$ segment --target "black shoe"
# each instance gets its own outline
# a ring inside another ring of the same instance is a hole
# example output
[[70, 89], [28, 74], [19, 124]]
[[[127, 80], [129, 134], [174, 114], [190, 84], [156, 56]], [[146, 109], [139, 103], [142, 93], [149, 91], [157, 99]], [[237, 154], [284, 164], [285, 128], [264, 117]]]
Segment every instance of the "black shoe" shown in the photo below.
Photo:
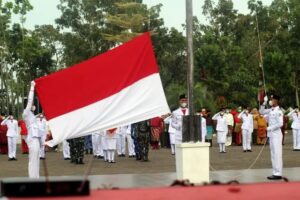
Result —
[[101, 155], [97, 156], [97, 159], [104, 159], [104, 156], [99, 156]]
[[282, 176], [281, 176], [271, 175], [273, 176], [268, 176], [267, 179], [272, 180], [281, 180], [282, 178]]
[[120, 155], [123, 157], [126, 157], [125, 154]]
[[84, 163], [82, 158], [81, 158], [77, 160], [76, 164], [86, 164]]
[[17, 161], [17, 159], [15, 157], [11, 158], [15, 161]]
[[87, 148], [85, 151], [85, 154], [89, 154], [89, 152]]
[[248, 152], [252, 152], [252, 150], [247, 150]]
[[64, 160], [70, 160], [70, 158], [64, 158]]
[[243, 150], [243, 152], [247, 152], [247, 150]]
[[45, 160], [45, 157], [40, 157], [40, 160]]
[[14, 159], [13, 158], [9, 158], [8, 161], [13, 161]]
[[122, 154], [119, 154], [118, 157], [122, 157]]
[[222, 151], [222, 153], [228, 153], [226, 151]]

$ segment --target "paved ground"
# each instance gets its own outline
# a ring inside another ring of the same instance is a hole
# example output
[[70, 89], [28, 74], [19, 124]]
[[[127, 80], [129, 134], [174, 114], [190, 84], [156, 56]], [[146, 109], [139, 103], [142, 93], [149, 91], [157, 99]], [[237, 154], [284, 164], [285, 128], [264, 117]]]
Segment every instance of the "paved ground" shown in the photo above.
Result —
[[[149, 156], [150, 162], [143, 162], [137, 161], [133, 158], [124, 157], [120, 158], [116, 158], [117, 163], [113, 164], [106, 163], [101, 160], [94, 160], [90, 177], [93, 187], [99, 187], [104, 183], [108, 183], [107, 180], [111, 180], [111, 184], [121, 187], [125, 185], [132, 187], [138, 186], [159, 185], [167, 185], [175, 179], [175, 157], [170, 154], [170, 149], [161, 149], [156, 151], [151, 150]], [[254, 161], [263, 147], [261, 146], [253, 146], [253, 153], [243, 153], [241, 146], [232, 146], [227, 148], [227, 154], [219, 154], [216, 142], [210, 150], [211, 170], [211, 180], [215, 180], [226, 181], [236, 179], [245, 182], [265, 181], [265, 175], [269, 175], [271, 166], [269, 147], [267, 146], [263, 149], [261, 155], [254, 166], [250, 169], [261, 169], [259, 170], [249, 170], [248, 168]], [[76, 165], [72, 164], [68, 161], [63, 160], [61, 152], [48, 152], [46, 160], [50, 176], [82, 176], [86, 170], [88, 162], [93, 158], [89, 155], [85, 157], [86, 165]], [[28, 159], [27, 155], [17, 154], [18, 161], [7, 161], [7, 155], [0, 155], [0, 178], [9, 177], [27, 177], [27, 163]], [[300, 170], [300, 156], [300, 152], [296, 152], [292, 151], [291, 133], [286, 135], [286, 143], [283, 148], [283, 161], [285, 170], [290, 175], [292, 180], [300, 180], [300, 176], [296, 176]], [[43, 165], [41, 161], [41, 175], [43, 175]]]

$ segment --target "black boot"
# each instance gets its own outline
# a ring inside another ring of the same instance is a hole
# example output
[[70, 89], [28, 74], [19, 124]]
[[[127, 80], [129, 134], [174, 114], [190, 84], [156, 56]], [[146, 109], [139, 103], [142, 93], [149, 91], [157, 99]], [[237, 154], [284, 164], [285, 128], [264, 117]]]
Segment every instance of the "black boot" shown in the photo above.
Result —
[[84, 164], [83, 159], [84, 158], [81, 158], [77, 159], [76, 165], [77, 164]]

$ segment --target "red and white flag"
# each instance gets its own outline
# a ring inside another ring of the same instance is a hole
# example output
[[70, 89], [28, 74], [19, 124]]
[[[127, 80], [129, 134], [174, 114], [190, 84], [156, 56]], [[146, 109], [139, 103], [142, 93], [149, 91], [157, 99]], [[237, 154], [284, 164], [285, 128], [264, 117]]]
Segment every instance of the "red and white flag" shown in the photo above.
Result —
[[47, 143], [52, 146], [61, 142], [65, 139], [87, 135], [94, 131], [104, 130], [148, 119], [165, 114], [170, 112], [162, 86], [157, 64], [154, 54], [149, 33], [146, 33], [128, 42], [105, 53], [76, 65], [41, 78], [35, 80], [36, 84], [36, 91], [45, 115], [48, 121], [52, 134], [53, 140]]

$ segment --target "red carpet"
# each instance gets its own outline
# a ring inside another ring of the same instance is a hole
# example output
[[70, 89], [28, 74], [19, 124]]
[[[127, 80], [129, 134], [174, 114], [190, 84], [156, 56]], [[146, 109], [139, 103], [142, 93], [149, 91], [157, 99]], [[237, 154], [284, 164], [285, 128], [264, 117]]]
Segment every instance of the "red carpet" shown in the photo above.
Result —
[[[174, 187], [154, 188], [130, 189], [102, 190], [95, 190], [91, 191], [91, 195], [84, 197], [69, 197], [43, 198], [46, 199], [53, 199], [57, 200], [62, 199], [66, 200], [69, 199], [90, 199], [117, 200], [160, 200], [164, 199], [189, 200], [196, 200], [203, 199], [207, 200], [214, 199], [220, 199], [225, 200], [229, 199], [244, 200], [263, 199], [268, 200], [281, 200], [285, 199], [292, 200], [300, 200], [300, 182], [295, 182], [285, 183], [281, 182], [279, 183], [266, 183], [258, 184], [236, 185], [216, 185], [208, 186], [186, 187], [182, 187], [178, 186]], [[21, 198], [9, 198], [12, 199], [23, 199]], [[41, 198], [35, 198], [38, 199], [43, 199]]]

